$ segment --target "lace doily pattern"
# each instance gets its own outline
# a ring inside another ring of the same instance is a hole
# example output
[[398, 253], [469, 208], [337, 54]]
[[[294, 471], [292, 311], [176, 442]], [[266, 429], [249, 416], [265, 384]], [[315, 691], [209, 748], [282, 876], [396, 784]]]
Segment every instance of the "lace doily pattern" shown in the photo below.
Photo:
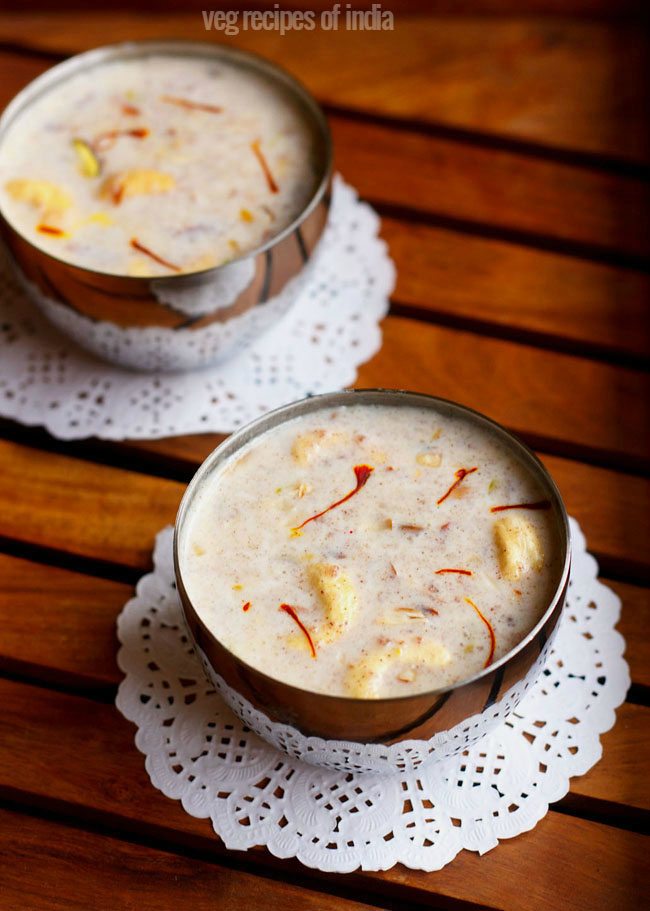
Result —
[[[266, 411], [311, 394], [340, 389], [354, 382], [357, 367], [379, 350], [381, 335], [378, 324], [385, 315], [396, 275], [384, 242], [378, 237], [379, 219], [369, 206], [359, 201], [354, 190], [337, 177], [334, 182], [330, 220], [320, 243], [315, 268], [307, 273], [297, 301], [286, 316], [275, 321], [260, 339], [238, 355], [214, 367], [188, 373], [143, 373], [130, 371], [104, 363], [79, 348], [61, 334], [31, 305], [4, 257], [0, 257], [0, 414], [28, 425], [42, 425], [56, 438], [146, 439], [200, 432], [230, 432]], [[272, 306], [253, 315], [256, 320], [278, 315]], [[101, 344], [114, 344], [110, 334], [101, 336]]]
[[540, 673], [553, 640], [548, 640], [525, 679], [517, 683], [493, 705], [481, 713], [471, 716], [450, 730], [437, 734], [429, 740], [405, 740], [393, 745], [327, 740], [312, 736], [305, 736], [293, 727], [272, 721], [229, 686], [221, 676], [216, 673], [194, 642], [194, 647], [206, 675], [225, 702], [248, 728], [281, 751], [300, 761], [338, 771], [386, 774], [415, 771], [430, 760], [447, 758], [456, 755], [497, 727], [511, 714]]
[[207, 677], [186, 630], [174, 585], [171, 528], [159, 533], [154, 554], [155, 571], [140, 581], [135, 598], [126, 605], [117, 623], [121, 647], [118, 659], [125, 676], [116, 699], [119, 710], [137, 725], [136, 744], [146, 757], [146, 767], [154, 786], [171, 798], [180, 800], [188, 814], [210, 819], [215, 831], [229, 848], [244, 850], [263, 843], [276, 857], [296, 857], [305, 865], [326, 871], [385, 870], [399, 862], [425, 872], [442, 868], [463, 848], [483, 853], [497, 846], [498, 841], [531, 829], [547, 812], [548, 804], [565, 796], [572, 776], [585, 774], [601, 757], [600, 735], [611, 728], [630, 683], [622, 637], [614, 628], [620, 613], [620, 600], [597, 580], [597, 563], [588, 553], [578, 524], [572, 519], [573, 564], [567, 606], [540, 677], [498, 728], [448, 759], [385, 775], [319, 768], [275, 750], [233, 714]]

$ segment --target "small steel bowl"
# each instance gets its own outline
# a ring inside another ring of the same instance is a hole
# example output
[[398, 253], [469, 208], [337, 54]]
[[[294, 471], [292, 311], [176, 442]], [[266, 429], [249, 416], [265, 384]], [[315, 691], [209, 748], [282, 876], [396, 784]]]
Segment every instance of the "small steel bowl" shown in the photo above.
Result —
[[[186, 622], [207, 673], [232, 709], [255, 732], [279, 748], [307, 762], [338, 769], [379, 772], [412, 769], [431, 759], [444, 759], [459, 752], [501, 723], [515, 707], [542, 671], [564, 604], [570, 572], [570, 533], [567, 515], [558, 489], [542, 463], [521, 441], [490, 419], [464, 406], [431, 396], [395, 390], [356, 390], [311, 397], [268, 413], [235, 433], [212, 452], [192, 479], [180, 505], [175, 528], [174, 549], [175, 577]], [[303, 415], [353, 404], [372, 404], [422, 408], [471, 420], [495, 436], [532, 472], [549, 502], [557, 524], [561, 572], [554, 595], [536, 626], [509, 653], [471, 678], [442, 689], [392, 698], [362, 699], [316, 693], [271, 678], [229, 651], [202, 621], [186, 591], [180, 557], [182, 538], [193, 504], [216, 470], [238, 455], [242, 447], [272, 428]]]
[[74, 56], [37, 77], [12, 100], [0, 119], [0, 148], [16, 117], [35, 100], [80, 71], [89, 71], [112, 61], [162, 54], [220, 61], [262, 74], [300, 109], [313, 136], [315, 189], [306, 207], [289, 226], [255, 249], [222, 266], [197, 272], [152, 278], [103, 273], [70, 264], [38, 248], [18, 232], [0, 212], [0, 230], [24, 288], [52, 323], [83, 347], [106, 360], [136, 370], [185, 370], [207, 366], [239, 352], [275, 323], [293, 306], [313, 266], [318, 244], [326, 224], [330, 202], [332, 151], [330, 131], [321, 109], [305, 88], [288, 73], [261, 57], [223, 45], [186, 41], [140, 41], [102, 47]]

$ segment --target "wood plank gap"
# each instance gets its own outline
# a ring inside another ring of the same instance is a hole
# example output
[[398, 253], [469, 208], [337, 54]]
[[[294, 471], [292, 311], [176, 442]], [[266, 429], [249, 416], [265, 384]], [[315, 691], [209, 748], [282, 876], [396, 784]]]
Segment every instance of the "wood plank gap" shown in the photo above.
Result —
[[286, 882], [290, 870], [292, 883], [306, 890], [365, 904], [371, 902], [374, 907], [383, 911], [407, 911], [424, 908], [463, 911], [475, 911], [479, 908], [489, 911], [499, 911], [488, 906], [442, 898], [440, 904], [431, 905], [431, 894], [425, 894], [421, 900], [406, 897], [400, 887], [382, 880], [373, 881], [356, 873], [340, 876], [305, 867], [294, 859], [278, 860], [264, 849], [255, 849], [251, 852], [229, 851], [215, 835], [213, 851], [205, 846], [205, 839], [188, 835], [182, 842], [172, 837], [160, 826], [142, 833], [132, 826], [124, 826], [121, 819], [92, 811], [79, 813], [79, 809], [57, 799], [30, 801], [30, 795], [17, 789], [1, 789], [0, 808], [38, 819], [47, 820], [81, 831], [113, 838], [131, 844], [154, 849], [256, 876], [279, 883]]
[[31, 664], [0, 655], [0, 678], [14, 683], [27, 685], [66, 695], [85, 698], [90, 701], [113, 706], [118, 688], [112, 683], [101, 684], [82, 674], [72, 679], [69, 674], [56, 672], [57, 670]]
[[562, 800], [552, 805], [554, 812], [582, 819], [641, 834], [646, 834], [650, 829], [650, 812], [643, 809], [592, 797], [587, 797], [569, 792]]
[[647, 478], [650, 474], [650, 458], [644, 458], [626, 454], [619, 455], [588, 445], [553, 438], [525, 431], [513, 426], [508, 425], [506, 429], [510, 430], [531, 448], [543, 454], [552, 455], [578, 462], [582, 462], [616, 471], [622, 474], [632, 474]]
[[93, 437], [71, 440], [61, 440], [52, 436], [41, 426], [26, 426], [12, 419], [0, 418], [0, 437], [31, 448], [86, 461], [126, 470], [140, 474], [188, 483], [200, 464], [189, 466], [179, 461], [166, 458], [154, 453], [150, 454], [142, 449], [128, 448], [120, 441], [103, 440]]
[[42, 60], [49, 62], [53, 65], [61, 62], [75, 52], [62, 52], [30, 45], [26, 43], [20, 42], [4, 40], [0, 42], [0, 53], [14, 54], [19, 56], [32, 58]]
[[589, 552], [594, 556], [598, 563], [600, 576], [605, 576], [615, 581], [647, 587], [650, 583], [650, 568], [632, 559], [626, 560], [619, 558], [614, 559], [600, 551], [589, 548]]
[[608, 155], [571, 148], [553, 146], [542, 143], [471, 128], [456, 127], [438, 122], [369, 111], [324, 101], [322, 106], [327, 115], [362, 123], [375, 125], [401, 132], [414, 132], [458, 143], [496, 151], [504, 151], [526, 157], [564, 164], [585, 169], [610, 173], [614, 175], [650, 181], [650, 165]]
[[[321, 101], [321, 105], [327, 115], [356, 122], [374, 125], [402, 132], [416, 133], [485, 149], [508, 152], [522, 156], [547, 161], [643, 180], [650, 180], [650, 165], [609, 155], [572, 148], [561, 147], [480, 129], [448, 125], [440, 122], [377, 112], [347, 105]], [[73, 55], [74, 51], [56, 51], [23, 42], [0, 40], [0, 52], [41, 60], [55, 64]]]
[[650, 371], [650, 358], [634, 353], [591, 342], [522, 327], [512, 326], [475, 317], [466, 316], [402, 302], [391, 298], [390, 312], [394, 315], [463, 331], [470, 331], [487, 337], [512, 341], [541, 349], [564, 353], [575, 356], [639, 370], [646, 372]]
[[35, 562], [70, 570], [86, 575], [135, 586], [144, 573], [142, 569], [122, 564], [81, 555], [67, 551], [28, 542], [6, 536], [0, 534], [0, 552]]
[[[72, 570], [87, 575], [124, 583], [135, 586], [145, 571], [125, 564], [86, 556], [62, 549], [29, 542], [5, 535], [0, 535], [0, 552], [46, 565]], [[650, 566], [639, 560], [611, 556], [593, 548], [592, 553], [598, 562], [601, 574], [620, 582], [645, 586], [650, 585]], [[176, 465], [172, 457], [153, 454], [142, 454], [140, 450], [129, 450], [137, 458], [142, 456], [147, 463], [154, 460], [159, 460], [158, 470], [154, 473], [159, 477], [176, 479], [187, 483], [197, 467], [188, 467], [182, 460]], [[116, 459], [90, 459], [93, 463], [135, 470], [131, 459], [125, 459], [119, 450], [115, 450]], [[549, 450], [535, 442], [527, 443], [542, 452]], [[87, 460], [83, 454], [75, 453], [76, 458]], [[154, 474], [143, 468], [139, 473]], [[558, 454], [567, 455], [561, 448]], [[66, 450], [66, 455], [72, 455], [71, 450]], [[519, 434], [525, 441], [527, 435]]]
[[440, 228], [462, 234], [507, 242], [516, 245], [549, 252], [574, 258], [635, 270], [645, 273], [650, 272], [650, 259], [614, 248], [578, 241], [568, 240], [546, 234], [491, 224], [477, 220], [457, 217], [409, 206], [377, 200], [370, 197], [364, 197], [364, 201], [368, 202], [381, 216], [418, 224]]
[[[650, 687], [643, 684], [632, 682], [626, 696], [626, 702], [644, 707], [650, 707]], [[650, 825], [648, 828], [650, 832]]]
[[[53, 438], [42, 426], [27, 427], [16, 421], [0, 418], [0, 437], [32, 448], [126, 470], [167, 480], [172, 480], [188, 484], [200, 464], [148, 451], [141, 447], [131, 446], [129, 440], [121, 441], [100, 440], [95, 438], [64, 441]], [[507, 429], [519, 436], [527, 445], [543, 454], [552, 455], [642, 477], [650, 476], [650, 458], [643, 458], [632, 455], [614, 454], [606, 450], [565, 440], [535, 434], [507, 425]]]

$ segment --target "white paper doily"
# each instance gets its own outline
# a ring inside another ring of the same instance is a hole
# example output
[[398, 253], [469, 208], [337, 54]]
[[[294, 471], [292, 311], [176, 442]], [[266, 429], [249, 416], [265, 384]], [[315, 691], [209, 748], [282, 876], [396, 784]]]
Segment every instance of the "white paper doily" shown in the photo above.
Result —
[[121, 647], [117, 661], [125, 674], [116, 702], [120, 712], [137, 725], [136, 746], [144, 753], [151, 782], [168, 797], [181, 800], [187, 813], [211, 820], [214, 829], [228, 848], [244, 850], [262, 844], [277, 857], [296, 857], [305, 865], [326, 871], [385, 870], [397, 863], [427, 871], [443, 868], [463, 848], [483, 853], [497, 846], [498, 841], [531, 829], [568, 790], [570, 777], [586, 773], [601, 757], [600, 734], [610, 729], [630, 683], [622, 636], [614, 629], [621, 609], [618, 597], [597, 580], [597, 563], [586, 551], [584, 535], [572, 519], [573, 565], [567, 605], [543, 675], [499, 729], [451, 759], [427, 764], [417, 770], [389, 776], [337, 772], [311, 766], [280, 753], [253, 734], [235, 717], [209, 683], [188, 638], [174, 586], [171, 528], [158, 534], [154, 555], [155, 571], [140, 581], [136, 597], [126, 605], [117, 623]]
[[329, 222], [319, 246], [318, 261], [293, 309], [245, 352], [215, 367], [189, 373], [143, 374], [111, 366], [86, 353], [62, 335], [35, 309], [15, 280], [4, 257], [0, 257], [0, 415], [31, 425], [43, 425], [55, 438], [72, 439], [93, 436], [104, 439], [151, 438], [201, 432], [229, 432], [269, 410], [311, 394], [341, 389], [354, 382], [357, 367], [378, 350], [382, 339], [378, 323], [386, 315], [395, 272], [385, 244], [378, 236], [379, 218], [368, 205], [359, 201], [354, 190], [338, 176], [334, 182]]

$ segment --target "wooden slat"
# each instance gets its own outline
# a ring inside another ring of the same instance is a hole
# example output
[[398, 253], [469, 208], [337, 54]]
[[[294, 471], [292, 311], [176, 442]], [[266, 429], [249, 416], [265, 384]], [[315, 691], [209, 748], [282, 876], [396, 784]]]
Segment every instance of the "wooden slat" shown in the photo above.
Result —
[[[646, 571], [639, 563], [639, 557], [646, 564], [643, 554], [650, 537], [650, 483], [644, 478], [622, 475], [618, 472], [550, 455], [540, 454], [543, 461], [558, 484], [569, 512], [578, 519], [588, 536], [589, 547], [605, 564], [605, 571], [641, 573], [645, 578]], [[223, 439], [223, 435], [205, 434], [170, 438], [154, 441], [133, 441], [121, 444], [120, 449], [160, 459], [170, 470], [193, 472], [207, 456]]]
[[153, 542], [158, 530], [173, 521], [184, 487], [178, 483], [83, 461], [1, 441], [0, 446], [0, 534], [30, 543], [74, 553], [93, 559], [142, 568], [150, 565]]
[[540, 342], [556, 348], [603, 355], [628, 355], [646, 359], [650, 353], [650, 325], [646, 317], [650, 303], [650, 278], [645, 274], [511, 244], [384, 217], [381, 228], [397, 268], [397, 284], [393, 298], [400, 304], [422, 312], [430, 318], [510, 336]]
[[646, 633], [650, 626], [650, 589], [646, 587], [642, 588], [620, 582], [606, 579], [602, 580], [617, 593], [622, 603], [622, 613], [618, 627], [626, 641], [625, 656], [632, 672], [633, 682], [646, 687], [650, 687], [650, 638]]
[[[650, 190], [645, 182], [561, 163], [526, 158], [508, 151], [480, 148], [408, 130], [396, 131], [387, 127], [336, 116], [330, 117], [338, 166], [362, 195], [379, 204], [412, 210], [490, 231], [499, 230], [527, 238], [533, 243], [569, 245], [572, 250], [640, 258], [650, 256]], [[14, 70], [15, 55], [4, 53], [0, 55], [0, 105], [6, 103], [25, 81], [45, 68], [44, 61], [20, 59]]]
[[[197, 846], [216, 847], [208, 822], [190, 817], [177, 802], [166, 800], [152, 788], [144, 770], [143, 760], [133, 745], [133, 729], [111, 706], [0, 680], [0, 701], [6, 708], [0, 716], [0, 794], [38, 806], [53, 807], [144, 834], [152, 834]], [[450, 866], [432, 876], [398, 867], [384, 874], [367, 874], [357, 880], [371, 884], [381, 881], [382, 889], [400, 887], [400, 894], [430, 901], [437, 895], [502, 909], [532, 911], [544, 906], [594, 910], [633, 906], [625, 903], [636, 900], [635, 883], [640, 874], [645, 857], [644, 839], [632, 833], [552, 813], [530, 833], [501, 844], [497, 850], [481, 858], [464, 851]], [[256, 851], [255, 860], [273, 863], [267, 855]], [[537, 872], [534, 880], [529, 873], [533, 867]]]
[[48, 682], [56, 683], [82, 690], [103, 688], [112, 693], [121, 678], [115, 659], [118, 646], [115, 630], [116, 619], [123, 606], [134, 594], [133, 588], [129, 585], [0, 554], [0, 623], [3, 633], [0, 643], [0, 669], [5, 672], [17, 673]]
[[526, 158], [507, 151], [479, 148], [409, 131], [397, 132], [386, 127], [330, 117], [336, 157], [343, 174], [365, 197], [376, 203], [412, 209], [466, 222], [542, 238], [646, 257], [650, 251], [648, 206], [650, 197], [647, 185], [643, 181], [610, 175], [569, 165]]
[[[443, 18], [416, 16], [399, 18], [393, 31], [357, 32], [341, 28], [335, 32], [241, 31], [237, 37], [225, 40], [264, 54], [297, 73], [323, 101], [363, 112], [371, 112], [490, 135], [500, 134], [521, 142], [647, 162], [650, 155], [650, 141], [644, 112], [649, 106], [645, 76], [648, 47], [642, 30], [632, 24], [536, 17], [489, 18], [447, 15]], [[0, 17], [0, 39], [66, 52], [117, 40], [164, 36], [224, 40], [221, 33], [205, 33], [200, 14], [173, 16], [84, 10], [83, 18], [71, 13], [55, 15], [13, 14]], [[457, 11], [457, 4], [448, 4], [445, 13]], [[556, 10], [568, 12], [567, 4], [557, 4]]]
[[[143, 569], [149, 565], [154, 537], [158, 530], [173, 520], [185, 486], [179, 483], [107, 466], [100, 465], [0, 440], [0, 535], [43, 547], [53, 548], [91, 558]], [[645, 576], [648, 570], [647, 544], [650, 539], [648, 504], [650, 483], [647, 479], [584, 465], [568, 460], [544, 456], [549, 468], [560, 486], [569, 510], [581, 522], [592, 550], [598, 554], [608, 571], [616, 568]], [[198, 439], [198, 444], [209, 450], [210, 442]]]
[[[88, 688], [111, 692], [122, 678], [115, 661], [117, 646], [115, 635], [115, 619], [133, 592], [132, 586], [6, 555], [0, 553], [0, 627], [3, 631], [0, 647], [0, 671], [20, 674], [36, 680], [55, 683], [82, 691]], [[633, 682], [641, 686], [650, 686], [650, 640], [646, 634], [650, 624], [650, 589], [604, 580], [621, 597], [623, 606], [619, 628], [627, 643], [626, 657], [629, 663]]]
[[623, 464], [647, 464], [647, 454], [644, 435], [650, 425], [647, 374], [520, 345], [394, 317], [384, 321], [384, 345], [373, 360], [361, 367], [356, 386], [388, 386], [426, 392], [461, 401], [487, 414], [546, 449], [551, 441], [562, 441], [568, 452], [619, 461]]
[[[603, 759], [585, 775], [572, 780], [571, 789], [573, 794], [598, 799], [623, 806], [650, 810], [650, 776], [639, 772], [636, 757], [646, 757], [650, 716], [650, 708], [625, 703], [617, 712], [616, 727], [602, 736]], [[642, 779], [638, 782], [633, 782], [637, 776]]]
[[[597, 555], [605, 571], [638, 572], [639, 560], [650, 544], [650, 481], [645, 478], [627, 476], [620, 473], [551, 456], [541, 455], [542, 460], [558, 485], [568, 512], [578, 520], [587, 538], [588, 549]], [[647, 578], [647, 574], [642, 567], [641, 574]]]
[[0, 888], [4, 908], [24, 908], [30, 911], [105, 911], [134, 911], [155, 911], [190, 906], [197, 911], [242, 911], [263, 911], [273, 906], [291, 911], [361, 911], [372, 906], [302, 888], [288, 881], [277, 881], [225, 867], [211, 861], [183, 857], [171, 852], [126, 842], [114, 837], [80, 830], [54, 821], [26, 816], [14, 811], [0, 810]]

